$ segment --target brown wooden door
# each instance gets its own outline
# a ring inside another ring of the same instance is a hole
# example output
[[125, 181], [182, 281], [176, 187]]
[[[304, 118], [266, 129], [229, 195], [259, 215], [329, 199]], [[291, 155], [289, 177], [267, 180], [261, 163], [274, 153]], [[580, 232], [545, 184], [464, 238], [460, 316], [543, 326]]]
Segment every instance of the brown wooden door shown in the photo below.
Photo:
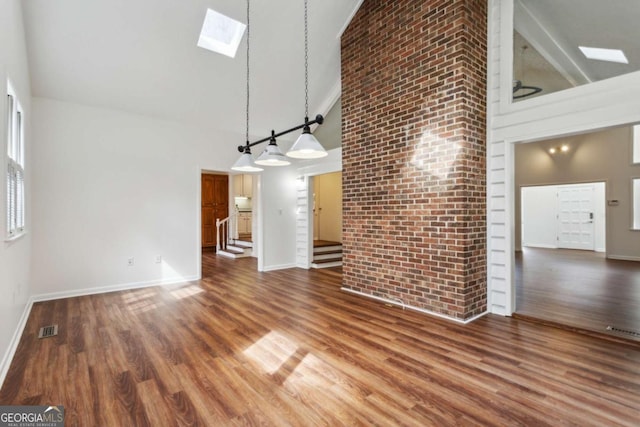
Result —
[[229, 212], [228, 191], [228, 175], [202, 174], [201, 187], [202, 194], [201, 198], [202, 202], [202, 210], [201, 214], [202, 228], [202, 248], [211, 248], [216, 246], [216, 219], [223, 219], [227, 217]]

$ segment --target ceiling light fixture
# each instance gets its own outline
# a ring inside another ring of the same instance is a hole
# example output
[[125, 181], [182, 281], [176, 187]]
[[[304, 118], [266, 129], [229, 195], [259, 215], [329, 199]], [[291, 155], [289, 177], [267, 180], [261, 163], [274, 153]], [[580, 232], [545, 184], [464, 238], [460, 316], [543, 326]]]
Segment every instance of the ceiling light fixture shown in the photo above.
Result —
[[243, 153], [230, 169], [243, 172], [259, 172], [263, 170], [261, 167], [257, 166], [253, 163], [250, 147], [249, 138], [249, 105], [250, 93], [249, 89], [250, 75], [250, 63], [249, 59], [250, 43], [250, 28], [249, 24], [250, 20], [250, 0], [247, 0], [247, 32], [246, 67], [246, 131], [245, 135], [246, 145], [238, 147], [240, 152]]
[[618, 49], [612, 49], [598, 48], [579, 46], [579, 48], [585, 56], [586, 58], [596, 60], [626, 64], [629, 63], [627, 58], [623, 51]]
[[[272, 129], [271, 136], [249, 143], [247, 130], [247, 144], [236, 147], [242, 153], [241, 157], [231, 169], [238, 170], [235, 166], [248, 156], [249, 161], [251, 161], [250, 152], [250, 148], [258, 144], [268, 141], [270, 142], [268, 147], [256, 161], [258, 165], [279, 166], [283, 165], [287, 160], [280, 157], [281, 153], [276, 144], [276, 138], [297, 130], [302, 129], [304, 130], [292, 147], [286, 154], [289, 157], [301, 159], [313, 159], [327, 156], [328, 154], [317, 140], [311, 133], [310, 126], [316, 124], [321, 125], [324, 121], [324, 117], [320, 114], [316, 115], [315, 120], [309, 120], [308, 113], [308, 5], [307, 0], [305, 0], [304, 5], [305, 58], [304, 64], [305, 72], [305, 121], [301, 124], [281, 132], [277, 133]], [[248, 106], [247, 108], [247, 128], [248, 130]], [[255, 168], [262, 169], [250, 163]], [[247, 66], [247, 77], [248, 75], [248, 64]], [[247, 96], [247, 106], [248, 104], [248, 94]], [[248, 161], [244, 160], [245, 165]]]
[[[522, 80], [515, 79], [513, 80], [512, 97], [514, 99], [520, 99], [534, 95], [542, 91], [542, 88], [536, 86], [526, 85], [522, 83]], [[520, 67], [522, 75], [523, 80], [526, 72], [525, 55], [528, 48], [528, 45], [522, 45], [520, 52]]]
[[290, 162], [283, 153], [282, 153], [277, 145], [275, 137], [275, 133], [272, 129], [268, 145], [260, 156], [256, 159], [255, 163], [259, 165], [270, 166], [283, 166], [290, 165]]
[[552, 147], [548, 149], [548, 152], [551, 154], [555, 154], [559, 152], [567, 153], [570, 149], [570, 147], [566, 144], [564, 144], [558, 147]]
[[308, 11], [307, 0], [304, 0], [304, 18], [305, 54], [304, 58], [305, 80], [305, 125], [302, 133], [286, 155], [293, 158], [308, 159], [319, 158], [327, 156], [328, 154], [310, 131], [308, 116]]
[[536, 94], [542, 91], [542, 87], [523, 85], [520, 80], [513, 80], [513, 99], [519, 99], [531, 96]]

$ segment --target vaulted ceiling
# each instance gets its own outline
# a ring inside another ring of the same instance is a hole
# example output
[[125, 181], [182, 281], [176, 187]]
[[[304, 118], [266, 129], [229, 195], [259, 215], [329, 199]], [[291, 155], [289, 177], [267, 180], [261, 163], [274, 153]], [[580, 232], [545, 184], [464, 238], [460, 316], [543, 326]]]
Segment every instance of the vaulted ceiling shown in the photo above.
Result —
[[[246, 36], [234, 60], [195, 46], [208, 7], [242, 22], [246, 22], [246, 1], [237, 0], [23, 0], [26, 35], [33, 95], [88, 105], [117, 109], [203, 127], [245, 133]], [[516, 22], [516, 26], [533, 46], [530, 52], [540, 54], [551, 64], [549, 74], [562, 75], [581, 84], [640, 68], [639, 26], [640, 8], [636, 0], [617, 0], [614, 6], [600, 0], [516, 0], [516, 12], [519, 17], [523, 7], [533, 16], [534, 27]], [[302, 121], [304, 113], [304, 3], [300, 0], [254, 0], [251, 4], [250, 117], [251, 135], [263, 137], [272, 129], [286, 129]], [[363, 0], [309, 0], [310, 82], [310, 115], [326, 113], [340, 92], [340, 34]], [[577, 49], [578, 44], [623, 49], [631, 60], [629, 65], [586, 60]], [[552, 84], [542, 78], [540, 85], [549, 88]]]
[[[246, 34], [234, 59], [205, 50], [196, 46], [207, 8], [213, 9], [239, 21], [246, 22], [246, 2], [238, 0], [30, 0], [22, 2], [23, 8], [33, 96], [121, 110], [212, 129], [221, 129], [245, 133]], [[250, 80], [251, 135], [267, 136], [271, 128], [279, 130], [301, 123], [304, 117], [304, 2], [289, 0], [251, 1]], [[362, 0], [309, 0], [309, 81], [310, 115], [325, 113], [339, 94], [340, 82], [340, 35]]]

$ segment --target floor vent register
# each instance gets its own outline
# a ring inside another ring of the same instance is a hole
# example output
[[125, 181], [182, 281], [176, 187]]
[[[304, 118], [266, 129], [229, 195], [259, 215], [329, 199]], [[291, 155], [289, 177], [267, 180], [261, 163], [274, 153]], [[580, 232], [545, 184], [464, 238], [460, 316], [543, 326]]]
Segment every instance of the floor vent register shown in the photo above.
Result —
[[45, 326], [41, 328], [40, 327], [38, 338], [44, 338], [56, 336], [58, 333], [58, 326], [59, 325], [55, 324], [53, 325]]
[[640, 338], [640, 332], [631, 330], [618, 328], [610, 325], [605, 329], [608, 331], [616, 333], [621, 334], [632, 336], [638, 338]]

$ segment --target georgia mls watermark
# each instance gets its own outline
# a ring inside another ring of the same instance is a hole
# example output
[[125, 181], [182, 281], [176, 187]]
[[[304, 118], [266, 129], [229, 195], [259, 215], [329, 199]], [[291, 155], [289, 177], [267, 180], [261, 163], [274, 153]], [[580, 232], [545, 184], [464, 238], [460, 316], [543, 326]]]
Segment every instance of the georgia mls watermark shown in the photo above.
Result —
[[0, 406], [0, 427], [64, 427], [64, 406]]

